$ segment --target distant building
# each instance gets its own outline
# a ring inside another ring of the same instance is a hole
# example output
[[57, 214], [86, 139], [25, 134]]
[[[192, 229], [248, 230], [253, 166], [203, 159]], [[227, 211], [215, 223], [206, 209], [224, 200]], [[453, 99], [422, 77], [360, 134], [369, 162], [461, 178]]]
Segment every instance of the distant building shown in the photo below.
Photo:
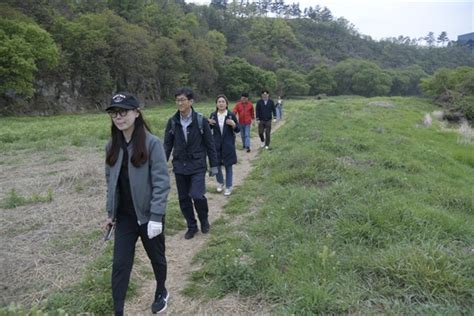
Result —
[[474, 54], [474, 32], [473, 32], [461, 35], [458, 36], [458, 38], [457, 43], [460, 45], [464, 45], [470, 47], [472, 53]]
[[458, 43], [463, 44], [465, 44], [469, 42], [470, 41], [474, 41], [474, 32], [470, 32], [472, 33], [469, 33], [461, 35], [458, 36]]

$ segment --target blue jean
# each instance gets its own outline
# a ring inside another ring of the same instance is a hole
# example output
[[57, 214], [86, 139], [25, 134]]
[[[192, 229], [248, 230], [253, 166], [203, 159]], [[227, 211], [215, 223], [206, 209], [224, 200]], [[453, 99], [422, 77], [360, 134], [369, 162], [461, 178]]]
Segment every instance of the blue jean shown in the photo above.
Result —
[[277, 106], [276, 109], [276, 118], [278, 121], [282, 119], [283, 109], [282, 107]]
[[242, 140], [242, 144], [244, 148], [250, 148], [250, 130], [251, 124], [243, 124], [239, 126], [241, 127], [240, 132]]
[[[233, 177], [233, 165], [228, 165], [230, 166], [225, 166], [226, 177], [225, 178], [225, 184], [226, 188], [230, 188], [232, 187]], [[224, 182], [224, 180], [221, 165], [219, 165], [218, 168], [218, 172], [216, 176], [216, 179], [218, 183], [223, 184]]]

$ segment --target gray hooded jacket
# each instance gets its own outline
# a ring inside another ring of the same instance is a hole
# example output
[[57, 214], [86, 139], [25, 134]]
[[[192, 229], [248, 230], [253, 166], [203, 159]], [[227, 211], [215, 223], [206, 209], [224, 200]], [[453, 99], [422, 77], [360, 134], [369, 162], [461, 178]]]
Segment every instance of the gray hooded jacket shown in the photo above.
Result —
[[[161, 222], [166, 210], [168, 194], [170, 190], [170, 186], [167, 162], [163, 146], [160, 140], [155, 136], [147, 132], [145, 143], [149, 154], [148, 160], [137, 168], [132, 164], [130, 160], [132, 156], [133, 146], [129, 146], [128, 153], [129, 160], [128, 167], [131, 193], [133, 202], [139, 225], [152, 221]], [[123, 157], [123, 149], [120, 149], [119, 155], [116, 162], [113, 166], [105, 165], [105, 171], [107, 187], [107, 194], [106, 209], [109, 217], [115, 220], [117, 212], [119, 198], [118, 181], [120, 171]], [[112, 145], [110, 140], [106, 147], [106, 150]]]

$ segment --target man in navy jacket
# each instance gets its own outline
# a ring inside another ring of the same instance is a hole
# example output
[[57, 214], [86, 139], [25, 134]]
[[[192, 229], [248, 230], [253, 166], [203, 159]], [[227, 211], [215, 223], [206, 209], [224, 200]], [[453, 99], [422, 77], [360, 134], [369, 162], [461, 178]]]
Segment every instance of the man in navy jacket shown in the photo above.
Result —
[[269, 91], [265, 89], [261, 91], [261, 99], [257, 102], [256, 107], [256, 118], [258, 122], [258, 130], [259, 136], [262, 142], [261, 147], [266, 147], [264, 148], [269, 149], [271, 132], [272, 118], [276, 118], [276, 112], [275, 105], [273, 100], [269, 99]]
[[[212, 134], [207, 119], [200, 115], [192, 109], [193, 99], [193, 91], [189, 88], [181, 88], [176, 91], [175, 95], [178, 111], [168, 121], [165, 132], [164, 141], [165, 153], [168, 161], [172, 152], [173, 158], [172, 162], [175, 175], [180, 207], [183, 215], [186, 220], [188, 229], [185, 235], [185, 239], [191, 239], [198, 231], [197, 223], [194, 212], [195, 207], [201, 226], [202, 233], [208, 233], [210, 228], [208, 217], [208, 203], [205, 194], [205, 176], [207, 168], [206, 159], [206, 155], [209, 159], [209, 163], [211, 167], [210, 176], [216, 175], [218, 162]], [[203, 121], [201, 123], [197, 122], [199, 118]]]

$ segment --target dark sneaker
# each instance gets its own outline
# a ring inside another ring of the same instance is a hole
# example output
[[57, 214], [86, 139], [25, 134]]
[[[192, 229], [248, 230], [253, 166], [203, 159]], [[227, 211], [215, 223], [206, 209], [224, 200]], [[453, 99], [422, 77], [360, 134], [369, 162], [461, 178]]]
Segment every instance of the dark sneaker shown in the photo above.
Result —
[[160, 313], [166, 310], [167, 306], [167, 301], [169, 297], [169, 294], [167, 290], [165, 288], [164, 292], [155, 296], [155, 300], [152, 305], [151, 308], [153, 314]]
[[198, 228], [196, 227], [192, 228], [188, 228], [187, 232], [186, 232], [184, 237], [186, 238], [184, 239], [188, 239], [188, 240], [193, 238], [196, 233], [198, 232]]
[[248, 148], [247, 146], [247, 151], [246, 149], [247, 153], [251, 151], [249, 146]]
[[208, 221], [206, 220], [205, 222], [201, 224], [201, 231], [204, 235], [205, 234], [209, 233], [210, 229], [210, 225]]

